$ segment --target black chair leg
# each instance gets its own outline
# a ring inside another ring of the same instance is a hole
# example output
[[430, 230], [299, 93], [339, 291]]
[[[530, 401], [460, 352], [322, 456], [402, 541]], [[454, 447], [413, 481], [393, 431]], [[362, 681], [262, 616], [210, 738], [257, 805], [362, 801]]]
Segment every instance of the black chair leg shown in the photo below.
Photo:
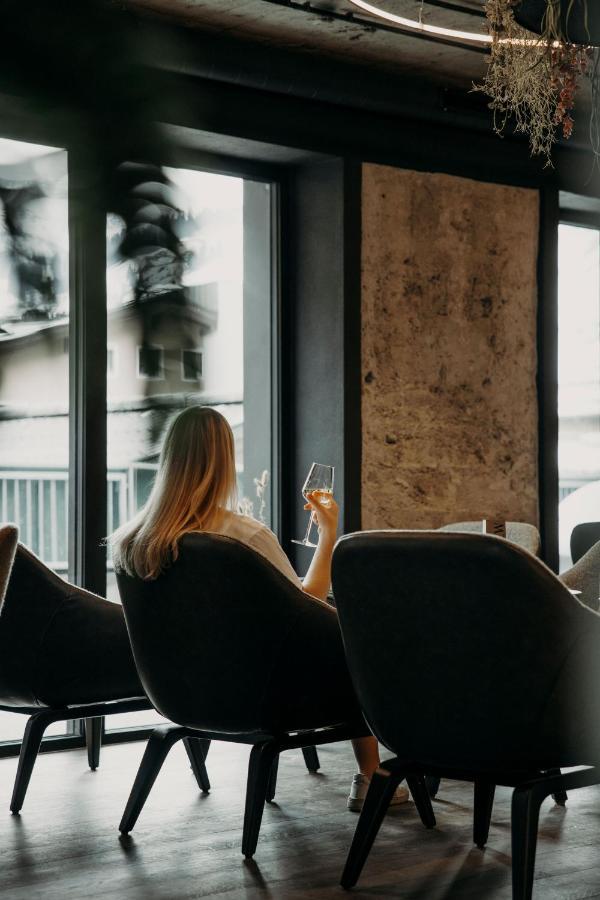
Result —
[[104, 721], [104, 717], [85, 718], [85, 732], [88, 762], [89, 767], [93, 772], [98, 768], [100, 759], [100, 754]]
[[413, 776], [407, 776], [407, 783], [411, 793], [414, 802], [423, 824], [426, 828], [430, 829], [436, 827], [436, 821], [425, 779], [423, 776]]
[[277, 783], [279, 760], [279, 755], [277, 755], [273, 761], [270, 774], [266, 798], [266, 802], [271, 803], [275, 796]]
[[242, 845], [242, 852], [246, 858], [251, 858], [256, 850], [264, 806], [269, 789], [273, 764], [278, 755], [278, 747], [272, 742], [255, 744], [252, 748], [249, 764]]
[[202, 738], [195, 739], [201, 748], [203, 757], [205, 763], [211, 744], [211, 739]]
[[480, 849], [484, 849], [488, 839], [490, 825], [495, 793], [495, 784], [490, 783], [479, 779], [475, 779], [474, 786], [474, 812], [473, 839], [476, 846]]
[[400, 771], [389, 771], [381, 767], [373, 775], [364, 803], [341, 879], [341, 885], [348, 890], [355, 885], [360, 875], [393, 795], [396, 788], [404, 776]]
[[534, 789], [516, 788], [513, 793], [511, 814], [512, 870], [512, 892], [513, 900], [531, 900], [533, 888], [536, 848], [540, 806], [544, 796]]
[[17, 772], [10, 807], [11, 812], [16, 815], [22, 808], [33, 769], [45, 730], [54, 719], [43, 712], [33, 715], [28, 719], [25, 730], [20, 752]]
[[[565, 806], [568, 799], [568, 795], [566, 791], [558, 791], [552, 795], [554, 800], [556, 804], [561, 806]], [[547, 775], [556, 776], [561, 776], [561, 769], [553, 769], [548, 771]]]
[[149, 739], [118, 830], [126, 835], [133, 829], [146, 800], [167, 755], [174, 744], [188, 734], [187, 728], [178, 726], [159, 726], [152, 733]]
[[428, 791], [429, 795], [431, 799], [435, 799], [439, 790], [440, 783], [441, 779], [435, 776], [425, 776], [425, 781]]
[[315, 746], [308, 746], [303, 748], [302, 749], [303, 757], [308, 771], [315, 773], [320, 769], [320, 763], [317, 751]]
[[204, 750], [202, 746], [204, 742], [198, 739], [184, 736], [183, 741], [190, 763], [192, 769], [198, 785], [203, 793], [208, 793], [210, 790], [210, 783], [205, 764], [205, 757]]

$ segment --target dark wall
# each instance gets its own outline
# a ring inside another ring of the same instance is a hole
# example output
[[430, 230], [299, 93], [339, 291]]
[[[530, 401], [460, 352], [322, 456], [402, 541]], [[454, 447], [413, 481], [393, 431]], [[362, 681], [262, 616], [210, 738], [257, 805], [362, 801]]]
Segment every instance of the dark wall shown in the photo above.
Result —
[[[340, 528], [343, 533], [358, 527], [360, 520], [360, 404], [351, 403], [356, 386], [360, 392], [359, 324], [360, 234], [360, 206], [357, 202], [356, 189], [361, 177], [352, 164], [334, 159], [298, 167], [293, 178], [290, 202], [288, 293], [286, 298], [290, 341], [282, 346], [283, 361], [288, 373], [289, 392], [285, 402], [284, 418], [290, 467], [287, 482], [289, 518], [289, 533], [283, 537], [302, 537], [307, 520], [301, 495], [301, 488], [311, 463], [318, 462], [335, 466], [336, 494], [340, 504]], [[304, 571], [310, 559], [309, 551], [291, 545], [299, 570]]]

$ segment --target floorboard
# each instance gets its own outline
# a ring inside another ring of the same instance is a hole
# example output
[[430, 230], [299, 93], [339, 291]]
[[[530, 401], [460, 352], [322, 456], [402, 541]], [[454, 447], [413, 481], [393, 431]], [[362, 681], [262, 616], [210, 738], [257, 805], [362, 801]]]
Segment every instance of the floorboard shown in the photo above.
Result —
[[[11, 816], [8, 807], [17, 760], [0, 759], [0, 844], [3, 849], [0, 882], [1, 900], [79, 900], [100, 896], [105, 900], [196, 900], [207, 897], [223, 900], [327, 900], [351, 896], [359, 900], [482, 900], [510, 900], [510, 791], [500, 788], [498, 792], [488, 846], [483, 853], [472, 846], [472, 787], [444, 781], [435, 808], [438, 824], [436, 830], [424, 831], [411, 802], [392, 811], [386, 819], [357, 888], [348, 896], [338, 883], [357, 818], [344, 807], [354, 765], [348, 745], [319, 748], [322, 770], [318, 775], [307, 774], [300, 751], [285, 753], [281, 760], [276, 802], [266, 808], [255, 860], [247, 863], [240, 854], [242, 818], [248, 748], [215, 742], [207, 759], [212, 788], [210, 796], [200, 796], [182, 746], [175, 747], [130, 838], [119, 837], [117, 826], [143, 750], [142, 743], [104, 747], [100, 767], [94, 774], [87, 769], [85, 750], [45, 754], [39, 757], [21, 816]], [[565, 809], [546, 801], [541, 814], [534, 900], [587, 900], [600, 897], [600, 787], [573, 792]]]

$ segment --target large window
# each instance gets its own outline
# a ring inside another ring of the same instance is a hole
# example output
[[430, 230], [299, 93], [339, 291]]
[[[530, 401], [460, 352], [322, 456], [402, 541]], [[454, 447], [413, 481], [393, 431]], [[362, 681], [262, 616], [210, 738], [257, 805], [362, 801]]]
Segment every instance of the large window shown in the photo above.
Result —
[[[21, 540], [59, 574], [68, 575], [69, 365], [68, 220], [67, 209], [67, 152], [56, 148], [0, 139], [0, 350], [0, 521], [17, 523]], [[0, 712], [0, 742], [21, 739], [26, 717]], [[65, 723], [56, 723], [47, 734], [65, 733]]]
[[559, 229], [559, 528], [560, 569], [570, 566], [570, 536], [573, 528], [580, 522], [600, 520], [600, 230], [571, 224], [562, 224]]
[[[108, 513], [112, 529], [127, 520], [144, 504], [152, 487], [165, 430], [174, 415], [189, 405], [210, 405], [225, 415], [234, 433], [240, 507], [271, 525], [272, 521], [271, 360], [272, 322], [271, 185], [193, 169], [167, 169], [178, 208], [176, 230], [184, 248], [183, 292], [161, 282], [157, 265], [157, 280], [144, 279], [144, 292], [134, 300], [137, 261], [122, 261], [119, 254], [124, 228], [123, 220], [109, 215], [107, 230], [107, 342], [119, 364], [119, 377], [107, 377]], [[114, 727], [121, 728], [153, 722], [157, 718], [147, 712], [115, 717]], [[112, 563], [108, 558], [107, 597], [119, 600]]]
[[[118, 603], [114, 570], [100, 539], [134, 514], [146, 500], [153, 484], [163, 435], [173, 415], [190, 404], [210, 404], [225, 415], [234, 431], [240, 507], [277, 529], [276, 427], [274, 398], [277, 272], [274, 235], [277, 188], [272, 182], [175, 167], [166, 171], [175, 188], [176, 229], [184, 248], [183, 292], [175, 293], [168, 284], [137, 278], [140, 261], [124, 260], [119, 251], [125, 226], [122, 220], [109, 212], [105, 236], [102, 217], [93, 208], [81, 218], [82, 196], [70, 197], [67, 181], [67, 150], [0, 139], [0, 350], [0, 521], [17, 521], [21, 539], [55, 571], [102, 593], [106, 570], [106, 596]], [[26, 717], [0, 713], [0, 742], [17, 750]], [[97, 499], [98, 473], [104, 473], [104, 448], [96, 439], [106, 416], [106, 519]], [[109, 729], [130, 729], [152, 724], [157, 717], [146, 713], [113, 718]], [[97, 375], [103, 341], [96, 341], [106, 315], [106, 396]], [[80, 723], [57, 723], [47, 733], [81, 741]], [[106, 239], [106, 311], [99, 302], [98, 272], [103, 270]], [[160, 272], [160, 258], [150, 262]]]

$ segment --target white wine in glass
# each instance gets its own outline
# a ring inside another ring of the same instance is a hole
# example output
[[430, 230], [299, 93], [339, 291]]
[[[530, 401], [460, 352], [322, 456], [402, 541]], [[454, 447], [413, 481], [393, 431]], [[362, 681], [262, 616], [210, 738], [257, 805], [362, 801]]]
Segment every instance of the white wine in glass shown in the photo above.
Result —
[[[310, 493], [318, 491], [322, 494], [333, 494], [334, 476], [334, 467], [313, 462], [302, 489], [302, 494], [306, 501]], [[310, 512], [309, 519], [305, 536], [302, 540], [293, 539], [292, 542], [297, 544], [314, 548], [318, 545], [311, 541], [310, 538], [312, 527], [316, 520], [314, 512]], [[323, 498], [322, 505], [326, 505], [330, 502]]]

